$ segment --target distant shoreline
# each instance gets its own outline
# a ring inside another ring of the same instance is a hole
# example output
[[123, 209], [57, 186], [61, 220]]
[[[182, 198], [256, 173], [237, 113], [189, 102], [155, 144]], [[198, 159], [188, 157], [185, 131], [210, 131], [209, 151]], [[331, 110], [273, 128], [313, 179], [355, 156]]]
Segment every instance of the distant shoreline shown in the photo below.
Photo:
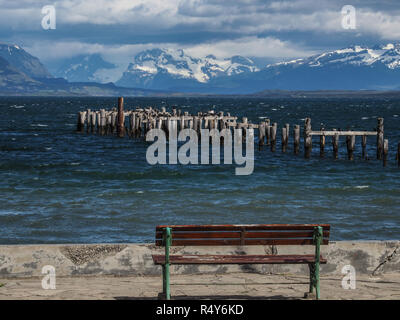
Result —
[[[122, 96], [129, 98], [239, 98], [237, 99], [243, 98], [247, 99], [252, 98], [291, 98], [295, 99], [316, 98], [326, 99], [327, 98], [400, 98], [400, 90], [381, 91], [379, 90], [311, 90], [313, 91], [301, 90], [290, 91], [284, 90], [266, 90], [251, 94], [225, 94], [191, 93], [181, 93], [177, 92], [171, 93], [162, 92], [153, 94], [141, 95], [129, 94], [129, 92], [125, 92], [124, 94], [80, 94], [52, 93], [53, 92], [35, 94], [31, 93], [17, 93], [13, 94], [0, 92], [0, 98], [9, 98], [22, 97], [26, 98], [49, 97], [62, 98], [66, 97], [87, 98], [92, 98], [96, 97], [103, 98], [112, 98]], [[142, 89], [132, 88], [132, 91], [137, 91]], [[128, 91], [130, 89], [124, 88]]]

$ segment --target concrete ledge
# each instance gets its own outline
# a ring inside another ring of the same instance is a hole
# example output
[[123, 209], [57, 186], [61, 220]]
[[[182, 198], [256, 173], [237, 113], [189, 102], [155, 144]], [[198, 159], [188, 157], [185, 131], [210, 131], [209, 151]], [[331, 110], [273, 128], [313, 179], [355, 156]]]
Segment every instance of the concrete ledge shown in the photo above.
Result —
[[[72, 245], [6, 245], [0, 246], [0, 278], [42, 277], [42, 267], [48, 264], [55, 267], [57, 277], [100, 275], [128, 276], [135, 275], [161, 275], [161, 267], [153, 265], [151, 254], [162, 253], [162, 249], [150, 244], [74, 244]], [[344, 265], [352, 265], [356, 270], [357, 274], [374, 275], [389, 273], [400, 273], [400, 241], [340, 241], [331, 242], [329, 246], [322, 246], [322, 253], [329, 262], [321, 267], [321, 275], [339, 275]], [[200, 266], [188, 265], [174, 266], [171, 270], [173, 274], [251, 272], [274, 274], [287, 273], [308, 275], [308, 267], [304, 265], [246, 265], [242, 266], [232, 265]], [[314, 246], [248, 246], [246, 247], [173, 247], [172, 254], [268, 254], [313, 253]]]

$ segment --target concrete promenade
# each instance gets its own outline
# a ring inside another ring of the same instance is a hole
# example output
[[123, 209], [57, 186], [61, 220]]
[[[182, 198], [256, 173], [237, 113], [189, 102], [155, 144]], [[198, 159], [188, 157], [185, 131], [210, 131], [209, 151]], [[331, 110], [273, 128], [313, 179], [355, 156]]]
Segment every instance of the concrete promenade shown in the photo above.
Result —
[[[163, 252], [151, 244], [96, 244], [92, 245], [0, 245], [0, 299], [155, 299], [162, 288], [160, 267], [153, 264], [150, 254]], [[189, 266], [173, 266], [171, 278], [171, 291], [174, 299], [207, 299], [211, 298], [228, 299], [301, 299], [308, 288], [308, 267], [304, 265], [210, 266]], [[338, 241], [322, 247], [322, 254], [329, 262], [321, 267], [321, 290], [323, 299], [400, 299], [400, 241]], [[172, 249], [174, 254], [191, 253], [227, 254], [234, 253], [263, 254], [312, 253], [313, 246], [291, 247], [251, 246], [247, 247], [221, 247], [217, 248], [197, 247], [177, 247]], [[342, 271], [343, 267], [351, 265], [356, 273], [356, 289], [343, 289], [342, 280], [345, 275]], [[47, 275], [42, 273], [44, 265], [54, 267], [56, 283], [56, 290], [42, 288], [42, 280]]]
[[[189, 299], [303, 299], [308, 287], [308, 277], [299, 275], [288, 274], [282, 275], [268, 275], [253, 273], [230, 273], [228, 274], [213, 274], [179, 275], [171, 277], [171, 292], [173, 300]], [[105, 276], [80, 277], [60, 277], [56, 279], [56, 290], [44, 290], [41, 285], [42, 278], [0, 279], [0, 299], [115, 299], [156, 299], [162, 287], [161, 276], [125, 276], [121, 277]], [[362, 275], [356, 278], [356, 289], [344, 289], [341, 284], [343, 277], [335, 276], [321, 276], [321, 299], [368, 299], [377, 300], [381, 299], [400, 300], [400, 273], [375, 276], [368, 276]]]

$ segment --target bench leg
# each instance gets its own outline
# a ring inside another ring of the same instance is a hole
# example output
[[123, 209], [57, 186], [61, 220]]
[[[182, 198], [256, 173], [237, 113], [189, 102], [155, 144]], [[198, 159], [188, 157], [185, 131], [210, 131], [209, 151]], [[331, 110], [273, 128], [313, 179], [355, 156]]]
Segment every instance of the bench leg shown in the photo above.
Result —
[[309, 281], [310, 279], [309, 288], [309, 293], [313, 293], [313, 291], [315, 284], [315, 265], [310, 263], [308, 264], [309, 268]]
[[169, 264], [165, 264], [167, 265], [163, 265], [163, 295], [166, 300], [170, 300], [170, 277], [169, 268]]
[[316, 299], [320, 299], [320, 286], [319, 267], [319, 263], [311, 263], [309, 264], [310, 282], [309, 289], [309, 293], [313, 293], [313, 289], [315, 288], [316, 292]]
[[315, 270], [315, 282], [316, 294], [316, 298], [317, 300], [320, 299], [320, 285], [319, 268], [319, 263], [316, 263]]

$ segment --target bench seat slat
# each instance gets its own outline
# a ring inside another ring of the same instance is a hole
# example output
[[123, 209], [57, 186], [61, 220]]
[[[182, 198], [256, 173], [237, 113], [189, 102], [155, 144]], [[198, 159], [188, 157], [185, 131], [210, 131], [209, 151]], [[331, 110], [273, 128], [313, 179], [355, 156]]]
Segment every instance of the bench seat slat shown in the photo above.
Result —
[[[306, 264], [315, 262], [315, 255], [170, 255], [170, 264]], [[160, 265], [165, 264], [165, 255], [152, 255], [155, 264]], [[320, 263], [326, 264], [327, 260], [320, 256]]]
[[[241, 234], [240, 232], [209, 232], [205, 231], [201, 232], [176, 232], [173, 229], [172, 234], [173, 239], [203, 239], [212, 238], [210, 239], [219, 238], [240, 238]], [[163, 233], [161, 232], [157, 232], [156, 235], [156, 239], [162, 239], [163, 237]]]
[[[175, 240], [172, 238], [171, 246], [218, 246], [229, 245], [233, 246], [246, 245], [313, 245], [314, 243], [312, 239], [263, 239], [245, 239], [242, 241], [239, 239], [213, 239], [197, 240], [189, 239]], [[156, 240], [155, 243], [158, 247], [163, 245], [163, 240]], [[325, 245], [329, 244], [329, 239], [322, 239], [321, 244]]]
[[231, 231], [252, 230], [306, 230], [313, 231], [314, 227], [321, 226], [325, 230], [330, 230], [330, 224], [260, 224], [256, 225], [252, 224], [253, 225], [160, 225], [156, 227], [156, 231], [161, 231], [167, 227], [169, 227], [174, 231]]
[[[229, 239], [241, 239], [241, 232], [222, 232], [218, 231], [212, 232], [207, 231], [199, 232], [192, 232], [184, 231], [182, 232], [172, 231], [172, 235], [173, 239], [214, 239], [218, 238]], [[257, 238], [266, 239], [270, 238], [274, 239], [279, 238], [313, 238], [313, 231], [271, 231], [267, 232], [257, 231], [245, 231], [243, 234], [243, 238]], [[163, 239], [163, 232], [156, 232], [156, 239]], [[329, 231], [323, 231], [323, 237], [329, 237]]]

